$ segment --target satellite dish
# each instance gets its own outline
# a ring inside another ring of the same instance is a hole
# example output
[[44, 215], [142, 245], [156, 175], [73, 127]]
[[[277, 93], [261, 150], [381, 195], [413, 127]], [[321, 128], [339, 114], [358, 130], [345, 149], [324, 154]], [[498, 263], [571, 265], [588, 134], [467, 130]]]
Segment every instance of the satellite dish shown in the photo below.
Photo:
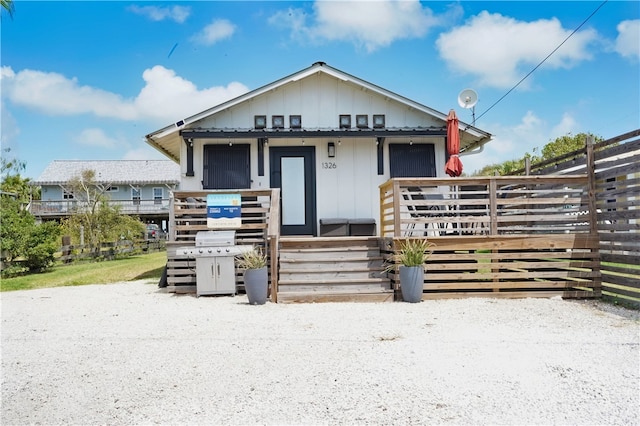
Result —
[[458, 104], [465, 109], [472, 108], [475, 106], [478, 100], [478, 96], [476, 92], [472, 89], [463, 89], [458, 96]]

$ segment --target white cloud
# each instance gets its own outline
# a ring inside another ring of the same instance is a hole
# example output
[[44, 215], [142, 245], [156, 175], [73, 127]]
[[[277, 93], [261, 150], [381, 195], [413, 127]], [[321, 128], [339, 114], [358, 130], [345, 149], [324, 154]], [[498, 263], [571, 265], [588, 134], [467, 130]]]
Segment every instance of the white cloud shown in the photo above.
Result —
[[0, 75], [2, 76], [2, 96], [15, 104], [55, 116], [89, 114], [99, 117], [112, 118], [123, 120], [151, 120], [155, 123], [164, 124], [176, 121], [197, 113], [247, 92], [248, 88], [241, 83], [233, 82], [225, 86], [217, 86], [200, 90], [191, 82], [176, 75], [174, 71], [160, 66], [156, 66], [143, 72], [144, 86], [134, 99], [126, 99], [119, 95], [92, 87], [79, 85], [76, 78], [69, 79], [60, 74], [29, 70], [15, 72], [9, 67], [2, 67]]
[[76, 78], [69, 78], [57, 73], [49, 73], [27, 69], [16, 73], [9, 67], [2, 67], [3, 96], [9, 99], [14, 103], [53, 115], [75, 115], [85, 113], [91, 113], [97, 116], [125, 119], [137, 115], [132, 105], [124, 101], [121, 96], [99, 89], [79, 85]]
[[94, 128], [89, 128], [83, 130], [74, 137], [74, 142], [85, 146], [107, 148], [113, 148], [122, 145], [123, 141], [121, 138], [117, 138], [109, 137], [102, 129]]
[[234, 34], [236, 27], [230, 21], [222, 19], [217, 19], [191, 38], [194, 41], [206, 45], [212, 45], [221, 40], [229, 38]]
[[311, 18], [315, 21], [307, 26], [307, 16], [303, 9], [290, 9], [277, 13], [269, 19], [269, 23], [290, 29], [292, 38], [300, 42], [313, 41], [348, 41], [371, 52], [380, 48], [388, 46], [398, 39], [407, 39], [423, 37], [438, 21], [433, 15], [430, 9], [423, 7], [418, 0], [400, 1], [381, 0], [373, 2], [367, 1], [347, 1], [343, 2], [329, 1], [318, 1], [313, 4], [314, 14]]
[[8, 108], [5, 107], [4, 102], [0, 102], [0, 123], [2, 124], [0, 127], [0, 145], [3, 150], [6, 148], [11, 148], [15, 140], [20, 133], [20, 130], [14, 117], [11, 113]]
[[132, 5], [127, 9], [132, 12], [146, 17], [153, 21], [162, 21], [166, 19], [172, 20], [178, 23], [184, 23], [191, 13], [190, 7], [180, 6], [165, 7], [149, 6], [140, 6]]
[[[525, 22], [497, 14], [491, 14], [484, 11], [468, 20], [465, 24], [439, 36], [436, 43], [439, 53], [451, 69], [462, 74], [471, 74], [477, 76], [479, 84], [500, 88], [510, 88], [537, 65], [569, 36], [572, 31], [563, 28], [556, 18]], [[593, 58], [588, 48], [597, 38], [597, 34], [594, 30], [588, 29], [576, 33], [546, 61], [543, 67], [552, 68], [570, 68], [581, 62]]]
[[145, 146], [141, 146], [140, 148], [134, 149], [129, 150], [123, 155], [122, 160], [165, 160], [168, 158], [162, 154], [158, 150]]
[[552, 140], [558, 137], [571, 133], [575, 133], [578, 128], [577, 123], [571, 114], [565, 112], [562, 117], [561, 121], [551, 129], [551, 135], [555, 135], [549, 140]]
[[626, 20], [617, 25], [618, 36], [615, 43], [615, 50], [624, 57], [637, 59], [640, 58], [640, 20]]
[[242, 84], [234, 81], [225, 86], [216, 86], [200, 90], [191, 82], [176, 75], [174, 71], [158, 65], [144, 71], [143, 78], [146, 84], [135, 100], [135, 106], [147, 116], [164, 122], [168, 121], [174, 122], [207, 109], [248, 92], [248, 88]]

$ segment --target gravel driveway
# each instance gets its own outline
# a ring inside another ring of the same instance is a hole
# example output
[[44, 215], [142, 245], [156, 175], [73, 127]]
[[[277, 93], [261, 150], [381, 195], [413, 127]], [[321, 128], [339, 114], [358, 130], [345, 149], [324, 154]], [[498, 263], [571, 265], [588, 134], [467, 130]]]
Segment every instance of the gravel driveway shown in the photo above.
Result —
[[474, 299], [378, 304], [326, 303], [249, 306], [245, 297], [194, 297], [160, 292], [154, 283], [135, 282], [2, 293], [2, 425], [39, 424], [115, 425], [134, 424], [356, 424], [640, 424], [640, 322], [638, 313], [600, 303], [543, 299], [500, 300]]

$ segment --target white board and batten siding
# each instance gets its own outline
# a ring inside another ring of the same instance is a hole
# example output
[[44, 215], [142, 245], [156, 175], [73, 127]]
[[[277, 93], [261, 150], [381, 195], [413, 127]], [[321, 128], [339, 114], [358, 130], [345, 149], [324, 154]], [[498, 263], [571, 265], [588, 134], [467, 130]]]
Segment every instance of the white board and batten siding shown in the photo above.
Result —
[[[350, 114], [353, 128], [358, 114], [366, 114], [371, 127], [374, 114], [384, 114], [386, 128], [441, 127], [443, 122], [412, 107], [350, 82], [323, 73], [319, 73], [300, 80], [283, 85], [202, 119], [195, 127], [225, 129], [245, 129], [253, 127], [254, 115], [266, 115], [269, 128], [272, 115], [283, 115], [285, 119], [285, 129], [289, 127], [289, 115], [301, 115], [303, 129], [335, 129], [339, 127], [339, 115]], [[437, 171], [440, 176], [444, 174], [445, 156], [444, 137], [387, 138], [384, 145], [384, 175], [378, 175], [376, 138], [348, 137], [339, 138], [312, 138], [304, 140], [304, 146], [315, 146], [316, 176], [317, 218], [378, 218], [379, 212], [378, 186], [389, 179], [389, 143], [434, 143]], [[258, 149], [256, 138], [234, 139], [233, 144], [251, 144], [251, 165], [252, 189], [265, 189], [270, 187], [269, 154], [270, 147], [303, 145], [303, 140], [297, 138], [270, 138], [264, 153], [264, 176], [258, 176]], [[228, 140], [208, 139], [194, 144], [194, 177], [185, 177], [186, 165], [183, 161], [181, 190], [202, 190], [204, 144], [229, 144]], [[334, 158], [328, 158], [327, 142], [335, 142], [336, 154]], [[186, 147], [182, 145], [181, 158], [186, 158]]]

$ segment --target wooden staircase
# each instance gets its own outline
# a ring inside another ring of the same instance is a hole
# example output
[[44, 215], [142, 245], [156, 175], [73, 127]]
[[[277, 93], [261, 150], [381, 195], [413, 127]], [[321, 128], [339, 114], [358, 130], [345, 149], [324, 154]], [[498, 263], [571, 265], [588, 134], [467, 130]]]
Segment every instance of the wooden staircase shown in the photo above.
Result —
[[375, 237], [321, 237], [317, 238], [295, 237], [282, 237], [280, 241], [277, 303], [306, 302], [393, 302], [394, 293], [384, 270], [384, 261], [380, 253], [379, 239]]

